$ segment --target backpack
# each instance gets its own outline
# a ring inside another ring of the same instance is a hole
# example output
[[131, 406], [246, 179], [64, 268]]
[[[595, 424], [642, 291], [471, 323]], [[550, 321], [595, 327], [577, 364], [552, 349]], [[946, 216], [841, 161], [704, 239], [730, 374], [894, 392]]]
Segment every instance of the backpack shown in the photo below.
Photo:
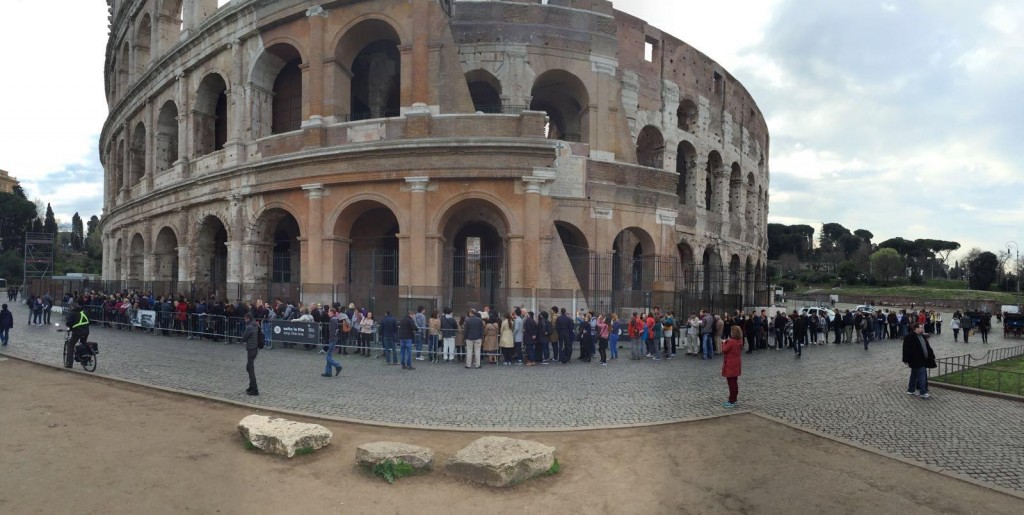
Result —
[[341, 321], [341, 332], [344, 333], [349, 333], [351, 330], [351, 324], [347, 318]]

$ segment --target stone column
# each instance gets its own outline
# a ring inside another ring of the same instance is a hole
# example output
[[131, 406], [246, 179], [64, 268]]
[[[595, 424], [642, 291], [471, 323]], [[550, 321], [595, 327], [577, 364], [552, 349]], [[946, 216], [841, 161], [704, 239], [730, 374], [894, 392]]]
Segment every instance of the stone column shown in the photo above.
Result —
[[413, 24], [412, 73], [412, 88], [410, 101], [406, 103], [403, 97], [403, 105], [411, 105], [415, 103], [430, 104], [429, 94], [431, 81], [430, 79], [429, 60], [431, 25], [430, 16], [432, 8], [429, 2], [419, 1], [413, 3], [412, 10]]
[[244, 282], [243, 275], [245, 271], [242, 261], [243, 249], [246, 236], [244, 207], [245, 209], [245, 198], [240, 195], [232, 195], [228, 197], [230, 204], [229, 212], [236, 213], [228, 222], [231, 226], [229, 230], [230, 240], [226, 242], [227, 252], [227, 275], [226, 280], [228, 284], [229, 292], [233, 293], [238, 290], [232, 290], [230, 285]]
[[130, 181], [130, 161], [132, 137], [130, 127], [126, 121], [122, 128], [122, 132], [124, 139], [123, 154], [117, 157], [122, 161], [121, 177], [120, 200], [122, 202], [128, 198], [128, 194]]
[[189, 96], [187, 75], [183, 73], [176, 76], [176, 90], [175, 101], [178, 111], [177, 121], [178, 125], [178, 160], [171, 165], [176, 166], [180, 165], [182, 169], [182, 178], [189, 178], [189, 168], [187, 164], [191, 155], [191, 144], [193, 136], [189, 123], [190, 117], [188, 114], [191, 110]]
[[324, 243], [325, 253], [324, 263], [330, 263], [332, 266], [332, 272], [330, 276], [324, 278], [334, 285], [339, 285], [343, 288], [347, 288], [349, 282], [348, 271], [348, 267], [349, 253], [352, 240], [347, 238], [332, 236], [326, 238]]
[[310, 122], [314, 122], [319, 125], [323, 125], [324, 107], [324, 45], [325, 21], [329, 13], [320, 6], [316, 5], [307, 9], [306, 14], [309, 25], [309, 55], [308, 59], [309, 67], [308, 96], [304, 102], [304, 111], [303, 116]]
[[523, 278], [525, 284], [532, 288], [537, 286], [539, 282], [540, 254], [539, 238], [540, 234], [541, 213], [540, 204], [541, 188], [548, 179], [531, 175], [522, 178], [524, 185], [524, 233], [526, 237], [523, 242], [524, 259]]
[[409, 187], [410, 195], [408, 242], [409, 254], [400, 256], [401, 269], [409, 271], [408, 278], [410, 282], [402, 284], [413, 286], [425, 285], [426, 227], [427, 212], [426, 207], [426, 195], [430, 179], [424, 175], [417, 177], [409, 177], [405, 179]]
[[307, 217], [308, 224], [306, 237], [308, 241], [301, 254], [301, 282], [319, 284], [323, 282], [323, 276], [322, 269], [324, 265], [323, 258], [323, 225], [322, 200], [326, 190], [321, 183], [301, 185], [308, 199], [308, 206]]
[[153, 186], [153, 176], [155, 172], [155, 153], [156, 131], [157, 131], [155, 110], [152, 102], [152, 98], [147, 98], [145, 105], [146, 132], [146, 139], [144, 143], [146, 160], [145, 158], [143, 181], [141, 181], [145, 193], [151, 191]]

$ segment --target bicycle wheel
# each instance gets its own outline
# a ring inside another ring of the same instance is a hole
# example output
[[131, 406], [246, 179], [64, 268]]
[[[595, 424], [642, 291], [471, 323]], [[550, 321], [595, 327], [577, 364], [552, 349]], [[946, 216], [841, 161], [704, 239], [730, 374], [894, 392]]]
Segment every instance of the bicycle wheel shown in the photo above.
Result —
[[90, 351], [86, 358], [88, 361], [83, 362], [82, 366], [86, 371], [91, 372], [95, 371], [97, 364], [97, 355]]

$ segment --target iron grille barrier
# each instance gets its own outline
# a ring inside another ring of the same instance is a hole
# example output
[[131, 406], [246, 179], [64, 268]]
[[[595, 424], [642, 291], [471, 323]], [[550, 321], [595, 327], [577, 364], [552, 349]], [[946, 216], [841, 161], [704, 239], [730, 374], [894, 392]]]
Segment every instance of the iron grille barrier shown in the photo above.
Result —
[[1000, 361], [1018, 357], [1024, 355], [1024, 345], [1009, 347], [989, 350], [979, 359], [970, 354], [941, 358], [936, 360], [936, 368], [928, 369], [928, 376], [936, 382], [952, 384], [1018, 395], [1024, 395], [1024, 373], [997, 369], [990, 366]]

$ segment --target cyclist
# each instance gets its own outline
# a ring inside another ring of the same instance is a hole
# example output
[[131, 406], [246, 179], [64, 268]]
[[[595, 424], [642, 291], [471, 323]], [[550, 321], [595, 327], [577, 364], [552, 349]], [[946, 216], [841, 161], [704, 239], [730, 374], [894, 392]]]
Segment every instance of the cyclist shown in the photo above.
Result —
[[71, 310], [66, 318], [66, 325], [71, 331], [71, 336], [66, 343], [64, 368], [72, 368], [76, 357], [75, 353], [76, 345], [79, 341], [83, 345], [87, 345], [87, 341], [89, 334], [89, 320], [79, 303], [73, 302]]

